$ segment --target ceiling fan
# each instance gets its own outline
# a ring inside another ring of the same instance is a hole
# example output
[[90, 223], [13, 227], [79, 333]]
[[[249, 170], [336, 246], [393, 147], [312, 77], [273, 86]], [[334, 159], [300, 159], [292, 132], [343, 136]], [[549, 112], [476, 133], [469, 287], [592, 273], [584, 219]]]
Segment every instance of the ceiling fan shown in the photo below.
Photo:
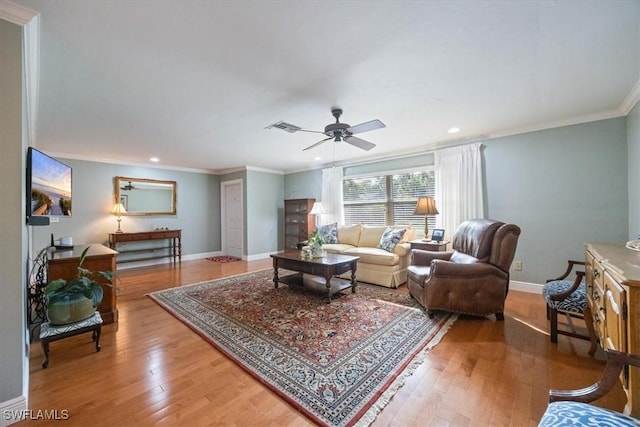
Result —
[[132, 185], [132, 182], [130, 181], [128, 181], [128, 184], [123, 186], [120, 188], [121, 190], [130, 191], [135, 189], [136, 187]]
[[360, 138], [352, 135], [386, 127], [384, 123], [377, 119], [366, 122], [353, 126], [346, 123], [342, 123], [338, 120], [344, 111], [339, 108], [332, 108], [331, 112], [337, 122], [326, 125], [323, 131], [307, 130], [281, 121], [266, 128], [275, 127], [293, 133], [298, 131], [325, 134], [328, 137], [304, 149], [304, 151], [314, 148], [327, 141], [332, 139], [337, 142], [342, 141], [346, 142], [359, 148], [367, 151], [375, 147], [375, 144]]

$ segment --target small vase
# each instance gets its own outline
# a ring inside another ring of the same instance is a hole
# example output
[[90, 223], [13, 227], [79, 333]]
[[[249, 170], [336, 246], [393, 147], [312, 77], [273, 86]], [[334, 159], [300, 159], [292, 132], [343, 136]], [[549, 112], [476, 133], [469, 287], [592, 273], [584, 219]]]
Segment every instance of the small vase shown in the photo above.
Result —
[[323, 253], [322, 246], [317, 244], [311, 244], [310, 247], [310, 254], [312, 258], [318, 258], [323, 256]]
[[96, 309], [92, 300], [87, 298], [82, 295], [78, 295], [77, 297], [62, 301], [58, 301], [47, 306], [47, 316], [51, 325], [64, 325], [77, 322], [88, 318], [92, 316]]

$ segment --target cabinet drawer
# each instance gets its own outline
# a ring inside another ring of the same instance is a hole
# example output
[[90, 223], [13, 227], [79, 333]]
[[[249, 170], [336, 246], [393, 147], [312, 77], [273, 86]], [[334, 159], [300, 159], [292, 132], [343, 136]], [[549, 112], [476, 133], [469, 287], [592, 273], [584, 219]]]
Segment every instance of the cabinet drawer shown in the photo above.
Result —
[[605, 324], [604, 307], [595, 305], [592, 310], [593, 321], [593, 325], [596, 333], [601, 344], [604, 346], [605, 338], [606, 337]]
[[605, 323], [606, 331], [606, 344], [607, 348], [614, 349], [619, 351], [626, 352], [626, 290], [619, 284], [606, 272], [604, 274], [605, 296], [605, 309], [606, 319]]
[[593, 293], [593, 270], [594, 258], [591, 253], [587, 251], [586, 253], [585, 266], [585, 279], [587, 287], [587, 297], [591, 296]]
[[591, 274], [594, 286], [600, 286], [600, 288], [604, 288], [604, 283], [603, 279], [604, 269], [602, 265], [598, 260], [594, 259], [593, 260], [593, 264]]

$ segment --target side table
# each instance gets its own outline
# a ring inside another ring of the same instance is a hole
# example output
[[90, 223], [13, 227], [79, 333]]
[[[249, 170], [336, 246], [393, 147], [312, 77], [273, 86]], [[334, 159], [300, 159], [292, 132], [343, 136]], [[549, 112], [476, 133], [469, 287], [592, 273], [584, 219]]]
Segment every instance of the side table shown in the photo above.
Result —
[[101, 328], [103, 321], [98, 310], [92, 316], [84, 320], [75, 323], [64, 325], [53, 325], [48, 322], [42, 323], [40, 331], [40, 339], [42, 348], [44, 355], [44, 359], [42, 363], [42, 368], [47, 368], [49, 360], [49, 343], [55, 341], [87, 332], [92, 332], [92, 338], [95, 343], [96, 352], [99, 352], [101, 348], [99, 343], [101, 332]]
[[417, 240], [409, 241], [411, 249], [416, 249], [441, 252], [442, 251], [447, 251], [449, 241], [436, 242], [434, 241], [424, 241], [420, 239]]

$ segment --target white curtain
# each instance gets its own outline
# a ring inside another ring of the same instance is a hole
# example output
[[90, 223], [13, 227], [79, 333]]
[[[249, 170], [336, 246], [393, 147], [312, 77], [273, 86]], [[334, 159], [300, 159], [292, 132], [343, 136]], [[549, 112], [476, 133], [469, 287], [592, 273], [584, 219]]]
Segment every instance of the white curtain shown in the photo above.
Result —
[[444, 228], [446, 239], [450, 241], [456, 229], [464, 220], [484, 217], [484, 201], [482, 181], [483, 173], [482, 166], [481, 143], [475, 143], [466, 145], [439, 150], [434, 153], [436, 172], [436, 205], [440, 214], [437, 218], [438, 228]]
[[322, 215], [321, 222], [322, 225], [337, 222], [339, 226], [344, 224], [343, 195], [343, 188], [342, 184], [343, 176], [343, 171], [341, 167], [331, 167], [322, 170], [322, 202], [325, 213]]
[[39, 95], [40, 66], [40, 54], [39, 50], [40, 44], [39, 33], [40, 35], [39, 20], [39, 14], [32, 18], [28, 24], [24, 26], [24, 37], [23, 42], [25, 82], [26, 100], [26, 108], [27, 112], [26, 116], [28, 133], [28, 145], [32, 146], [36, 146], [36, 131]]

